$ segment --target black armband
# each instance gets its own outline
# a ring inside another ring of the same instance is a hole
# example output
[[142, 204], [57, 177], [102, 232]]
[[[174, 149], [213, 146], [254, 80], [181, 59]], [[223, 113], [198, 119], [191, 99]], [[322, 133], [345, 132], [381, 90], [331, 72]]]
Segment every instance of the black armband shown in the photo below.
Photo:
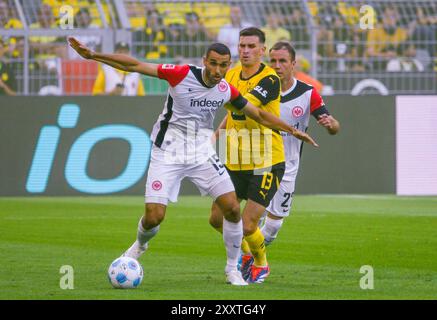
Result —
[[320, 118], [318, 117], [324, 114], [329, 115], [330, 115], [330, 114], [325, 105], [324, 105], [320, 107], [315, 110], [311, 113], [317, 121]]

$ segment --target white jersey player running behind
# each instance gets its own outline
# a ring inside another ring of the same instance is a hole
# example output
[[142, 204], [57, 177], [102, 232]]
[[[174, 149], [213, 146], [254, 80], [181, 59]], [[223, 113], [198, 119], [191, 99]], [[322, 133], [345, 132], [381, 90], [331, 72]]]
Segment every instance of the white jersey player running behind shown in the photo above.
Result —
[[165, 216], [168, 201], [176, 201], [181, 181], [187, 176], [205, 194], [211, 195], [224, 212], [223, 235], [227, 256], [227, 263], [225, 269], [226, 281], [234, 285], [247, 285], [237, 268], [237, 264], [243, 233], [239, 205], [231, 179], [218, 158], [210, 142], [213, 131], [213, 121], [216, 110], [228, 102], [248, 116], [266, 126], [276, 130], [289, 132], [300, 139], [317, 146], [315, 142], [306, 134], [295, 129], [271, 114], [257, 108], [241, 96], [238, 91], [222, 79], [231, 63], [229, 50], [225, 45], [217, 43], [209, 47], [203, 60], [205, 67], [201, 68], [186, 65], [180, 66], [142, 62], [128, 55], [95, 53], [73, 38], [69, 38], [70, 45], [84, 58], [99, 61], [126, 72], [136, 72], [166, 80], [170, 86], [164, 109], [154, 126], [152, 133], [153, 146], [146, 184], [145, 205], [145, 213], [138, 223], [137, 239], [124, 255], [137, 259], [146, 251], [149, 241], [156, 235]]
[[[311, 115], [315, 117], [319, 125], [325, 127], [329, 134], [333, 135], [337, 133], [339, 129], [339, 122], [333, 117], [329, 113], [321, 97], [314, 87], [294, 78], [294, 74], [295, 58], [296, 54], [294, 48], [287, 42], [282, 41], [275, 44], [269, 51], [270, 61], [270, 66], [275, 69], [281, 81], [281, 93], [280, 116], [282, 120], [299, 130], [306, 132]], [[267, 216], [261, 229], [265, 238], [266, 245], [270, 244], [277, 236], [283, 222], [283, 218], [288, 216], [290, 212], [293, 196], [295, 189], [295, 184], [300, 162], [300, 157], [302, 149], [302, 143], [287, 133], [282, 132], [285, 153], [286, 163], [285, 173], [276, 194], [266, 209]]]

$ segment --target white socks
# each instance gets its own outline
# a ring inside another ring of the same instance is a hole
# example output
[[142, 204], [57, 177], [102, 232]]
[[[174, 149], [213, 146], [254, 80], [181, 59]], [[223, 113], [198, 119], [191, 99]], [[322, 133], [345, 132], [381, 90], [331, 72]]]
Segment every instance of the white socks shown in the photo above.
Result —
[[160, 225], [148, 230], [145, 230], [142, 225], [142, 218], [141, 218], [138, 224], [137, 241], [140, 246], [141, 247], [145, 247], [146, 243], [156, 235], [159, 230], [160, 226]]
[[265, 223], [261, 230], [265, 238], [265, 245], [269, 245], [270, 244], [275, 240], [280, 229], [283, 223], [283, 219], [276, 220], [271, 218], [267, 216], [265, 219]]
[[223, 237], [227, 255], [227, 262], [225, 270], [226, 273], [237, 269], [238, 260], [240, 255], [241, 244], [243, 236], [242, 220], [236, 223], [223, 219]]

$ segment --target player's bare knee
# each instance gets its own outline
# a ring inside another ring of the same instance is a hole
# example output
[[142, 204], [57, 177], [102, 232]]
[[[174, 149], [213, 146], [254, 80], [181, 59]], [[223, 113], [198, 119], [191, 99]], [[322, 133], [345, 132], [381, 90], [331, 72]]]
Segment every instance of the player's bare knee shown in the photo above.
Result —
[[252, 234], [257, 230], [258, 226], [258, 225], [255, 221], [249, 220], [243, 220], [243, 232], [244, 236], [247, 236]]
[[229, 206], [227, 206], [223, 212], [224, 218], [229, 221], [233, 222], [237, 222], [240, 221], [241, 218], [240, 213], [240, 206], [238, 202], [234, 202], [236, 203], [230, 203]]
[[236, 196], [235, 192], [230, 192], [217, 198], [212, 208], [212, 212], [217, 216], [224, 217], [227, 221], [238, 222], [240, 219], [240, 206]]

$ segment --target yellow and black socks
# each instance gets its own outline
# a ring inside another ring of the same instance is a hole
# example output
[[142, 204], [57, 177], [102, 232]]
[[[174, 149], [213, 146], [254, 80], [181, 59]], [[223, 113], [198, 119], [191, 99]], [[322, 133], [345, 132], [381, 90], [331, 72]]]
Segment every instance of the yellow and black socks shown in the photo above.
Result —
[[254, 265], [259, 266], [267, 266], [266, 250], [264, 241], [264, 237], [260, 229], [257, 227], [256, 231], [250, 235], [244, 237], [247, 242], [251, 252], [254, 258]]

